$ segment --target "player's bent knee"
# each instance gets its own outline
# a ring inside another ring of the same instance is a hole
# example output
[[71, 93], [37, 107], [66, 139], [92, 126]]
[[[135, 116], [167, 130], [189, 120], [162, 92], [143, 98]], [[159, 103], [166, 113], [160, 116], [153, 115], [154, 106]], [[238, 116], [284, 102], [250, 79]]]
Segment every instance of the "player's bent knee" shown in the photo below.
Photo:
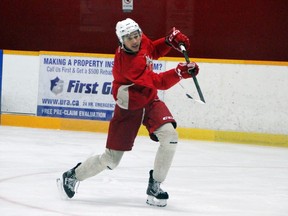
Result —
[[123, 151], [119, 151], [108, 149], [106, 149], [104, 154], [102, 156], [102, 160], [103, 162], [109, 170], [115, 169], [119, 164], [121, 160], [124, 153]]
[[170, 134], [168, 135], [170, 139], [170, 144], [177, 144], [178, 142], [178, 135], [177, 131], [173, 128], [173, 131], [170, 131]]
[[176, 145], [178, 142], [178, 134], [176, 130], [174, 128], [172, 124], [168, 123], [167, 123], [158, 128], [154, 133], [157, 137], [159, 140], [160, 144], [169, 144]]

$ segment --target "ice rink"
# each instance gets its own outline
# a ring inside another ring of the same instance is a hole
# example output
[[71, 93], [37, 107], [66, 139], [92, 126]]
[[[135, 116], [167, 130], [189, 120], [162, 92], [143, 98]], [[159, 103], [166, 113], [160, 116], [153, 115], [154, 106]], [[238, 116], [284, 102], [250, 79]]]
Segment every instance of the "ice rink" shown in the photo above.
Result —
[[93, 154], [102, 153], [105, 146], [106, 134], [93, 133], [0, 126], [0, 216], [22, 215], [33, 216], [56, 215], [87, 216], [85, 215], [106, 216], [120, 215], [127, 216], [179, 216], [183, 215], [196, 216], [288, 216], [288, 148], [269, 147], [189, 140], [180, 140], [175, 158], [169, 174], [162, 188], [168, 191], [170, 196], [167, 207], [162, 208], [149, 206], [145, 203], [149, 169], [153, 167], [154, 158], [158, 144], [151, 141], [146, 137], [138, 137], [133, 150], [125, 154], [118, 168], [112, 171], [105, 171], [98, 175], [80, 183], [77, 193], [73, 199], [67, 200], [61, 200], [56, 185], [56, 178], [60, 177], [64, 171], [71, 168]]

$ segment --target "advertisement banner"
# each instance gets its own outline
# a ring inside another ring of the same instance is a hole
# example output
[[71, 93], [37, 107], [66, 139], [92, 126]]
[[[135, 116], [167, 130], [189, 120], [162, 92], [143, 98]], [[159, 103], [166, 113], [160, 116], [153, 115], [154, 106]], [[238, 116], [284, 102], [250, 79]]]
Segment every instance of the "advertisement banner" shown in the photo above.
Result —
[[[40, 63], [39, 88], [37, 110], [37, 116], [43, 116], [81, 119], [97, 120], [108, 121], [112, 118], [115, 105], [115, 102], [112, 96], [112, 80], [113, 82], [112, 70], [114, 59], [110, 58], [83, 57], [75, 56], [56, 56], [41, 54], [40, 52]], [[158, 72], [165, 70], [165, 61], [155, 61], [154, 66], [155, 71]]]
[[[3, 50], [0, 50], [0, 115], [2, 112], [2, 72], [3, 58]], [[1, 117], [0, 119], [0, 125], [1, 123]]]
[[111, 92], [112, 88], [112, 68], [114, 59], [108, 58], [81, 57], [75, 56], [62, 56], [40, 55], [40, 63], [39, 86], [37, 113], [38, 116], [46, 116], [68, 118], [85, 119], [102, 120], [107, 121], [111, 119], [115, 105]]

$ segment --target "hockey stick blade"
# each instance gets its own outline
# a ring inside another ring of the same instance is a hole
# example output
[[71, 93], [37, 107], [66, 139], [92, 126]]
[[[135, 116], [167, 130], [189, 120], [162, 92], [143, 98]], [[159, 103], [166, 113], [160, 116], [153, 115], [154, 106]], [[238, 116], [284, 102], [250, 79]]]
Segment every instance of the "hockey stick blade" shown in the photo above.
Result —
[[[198, 99], [193, 98], [191, 95], [186, 92], [185, 94], [187, 98], [195, 101], [201, 104], [206, 104], [204, 102]], [[183, 85], [179, 82], [178, 84], [186, 91], [186, 90]]]
[[[186, 92], [185, 94], [187, 97], [188, 98], [193, 100], [194, 99], [191, 95]], [[180, 85], [182, 89], [186, 91], [183, 85], [179, 82], [178, 84]]]
[[193, 97], [187, 93], [186, 94], [187, 98], [192, 99], [193, 99]]
[[[205, 103], [204, 104], [206, 103], [203, 95], [199, 84], [197, 79], [196, 76], [194, 76], [192, 75], [193, 80], [197, 90], [198, 94], [200, 98], [201, 103]], [[190, 63], [190, 59], [189, 59], [187, 51], [184, 45], [185, 44], [180, 44], [179, 46], [182, 52], [187, 63]]]

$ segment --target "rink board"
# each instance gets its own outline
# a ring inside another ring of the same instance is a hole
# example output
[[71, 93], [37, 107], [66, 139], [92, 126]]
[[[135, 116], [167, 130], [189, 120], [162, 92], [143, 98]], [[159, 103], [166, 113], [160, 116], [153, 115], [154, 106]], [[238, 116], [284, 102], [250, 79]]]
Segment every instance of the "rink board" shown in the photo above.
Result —
[[[284, 147], [288, 147], [288, 135], [269, 134], [257, 133], [240, 132], [230, 131], [221, 131], [204, 129], [188, 128], [177, 128], [179, 138], [183, 139], [204, 140], [222, 142], [227, 142], [248, 144], [253, 143], [253, 144], [271, 146]], [[109, 122], [101, 121], [66, 119], [60, 118], [42, 117], [22, 115], [2, 114], [1, 117], [1, 121], [2, 125], [10, 126], [29, 127], [35, 128], [56, 129], [64, 130], [87, 131], [94, 132], [107, 133], [108, 132]], [[145, 127], [141, 125], [138, 135], [145, 136], [149, 135]]]
[[[199, 80], [207, 102], [204, 106], [187, 99], [183, 93], [183, 89], [176, 85], [173, 90], [165, 92], [165, 102], [173, 113], [177, 113], [178, 131], [180, 138], [187, 139], [207, 140], [224, 142], [247, 143], [275, 146], [288, 146], [287, 121], [287, 82], [288, 62], [269, 62], [245, 60], [209, 59], [192, 59], [201, 64], [201, 70], [206, 72], [200, 75]], [[107, 134], [109, 121], [90, 120], [41, 116], [36, 116], [37, 98], [38, 94], [39, 52], [20, 51], [4, 50], [6, 67], [3, 71], [2, 94], [2, 107], [1, 125], [68, 130], [102, 132]], [[114, 55], [102, 54], [72, 53], [60, 52], [45, 52], [40, 53], [49, 55], [68, 56], [71, 60], [73, 56], [81, 56], [101, 58], [112, 58]], [[165, 57], [160, 60], [166, 61], [169, 68], [184, 59], [180, 58]], [[186, 90], [192, 90], [191, 82], [185, 83], [185, 79], [182, 83]], [[138, 135], [148, 135], [145, 128], [141, 127]], [[181, 101], [181, 106], [175, 102], [175, 97]], [[196, 92], [191, 91], [193, 96], [197, 96]], [[248, 73], [250, 79], [246, 79]]]

